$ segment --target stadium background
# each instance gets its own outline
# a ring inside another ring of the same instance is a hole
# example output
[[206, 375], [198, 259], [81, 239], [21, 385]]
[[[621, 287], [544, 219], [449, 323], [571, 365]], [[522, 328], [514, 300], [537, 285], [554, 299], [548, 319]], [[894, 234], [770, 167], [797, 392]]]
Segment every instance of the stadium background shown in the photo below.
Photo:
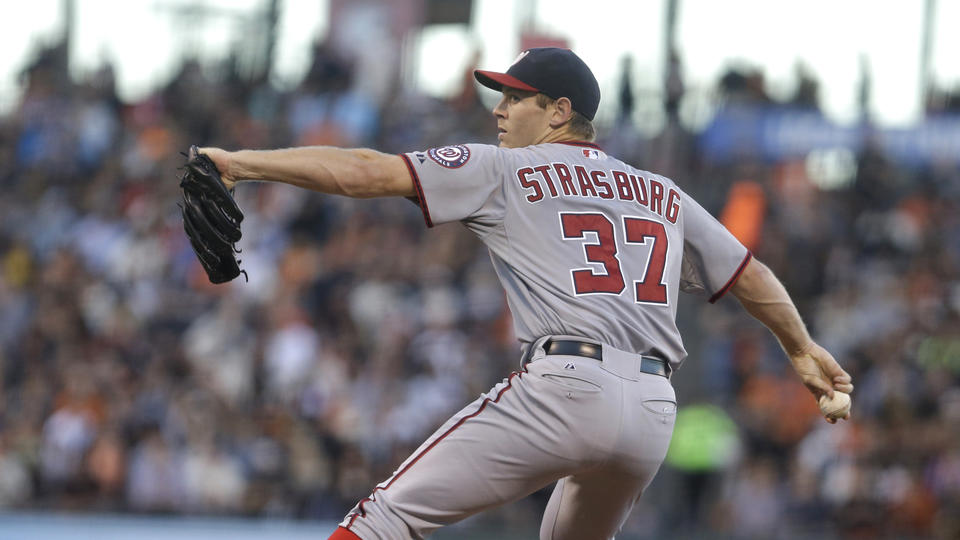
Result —
[[[486, 60], [479, 51], [458, 71], [451, 91], [428, 92], [410, 67], [420, 39], [439, 26], [470, 28], [480, 3], [428, 0], [387, 3], [326, 2], [327, 25], [307, 52], [302, 79], [280, 83], [271, 74], [277, 21], [286, 3], [265, 0], [246, 16], [263, 24], [233, 40], [227, 54], [211, 59], [184, 45], [174, 71], [139, 95], [120, 97], [114, 65], [79, 72], [71, 67], [71, 25], [35, 44], [21, 68], [15, 97], [0, 116], [0, 503], [0, 538], [128, 537], [131, 530], [194, 537], [238, 537], [244, 531], [280, 538], [322, 534], [447, 416], [515, 368], [517, 356], [508, 314], [486, 253], [465, 229], [452, 224], [427, 232], [417, 209], [403, 200], [355, 201], [302, 193], [284, 186], [243, 186], [238, 195], [245, 212], [244, 265], [252, 280], [218, 287], [208, 284], [185, 239], [176, 207], [178, 152], [194, 141], [228, 148], [334, 144], [400, 152], [453, 142], [493, 142], [489, 94], [478, 94], [469, 69]], [[915, 117], [893, 125], [879, 120], [870, 66], [862, 61], [850, 110], [824, 112], [816, 65], [798, 67], [792, 84], [771, 90], [762, 67], [733, 61], [712, 81], [687, 81], [678, 2], [663, 1], [661, 69], [653, 79], [636, 67], [646, 50], [616, 50], [618, 74], [605, 80], [599, 144], [625, 161], [670, 176], [722, 220], [783, 279], [815, 335], [855, 377], [854, 419], [833, 427], [824, 423], [770, 336], [728, 299], [710, 308], [697, 298], [684, 298], [679, 320], [691, 356], [675, 378], [682, 410], [670, 457], [619, 538], [957, 538], [960, 525], [960, 86], [929, 69], [938, 2], [918, 3], [920, 90]], [[438, 534], [437, 538], [532, 537], [547, 496], [542, 492]], [[545, 2], [518, 2], [512, 44], [572, 44], [578, 29], [538, 25]], [[180, 21], [214, 20], [236, 14], [201, 3], [170, 4]], [[395, 68], [384, 77], [382, 57], [362, 57], [371, 42], [398, 50]], [[78, 21], [86, 3], [63, 0], [64, 21]], [[181, 37], [204, 25], [180, 27]]]

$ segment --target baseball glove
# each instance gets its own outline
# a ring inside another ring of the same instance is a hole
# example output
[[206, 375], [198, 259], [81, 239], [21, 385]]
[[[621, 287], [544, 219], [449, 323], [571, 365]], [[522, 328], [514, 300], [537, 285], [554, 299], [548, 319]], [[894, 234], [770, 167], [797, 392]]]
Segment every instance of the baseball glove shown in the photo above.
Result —
[[187, 160], [180, 178], [180, 186], [183, 197], [181, 207], [184, 229], [197, 256], [212, 283], [225, 283], [246, 272], [239, 268], [240, 261], [234, 256], [241, 251], [233, 245], [241, 239], [241, 225], [244, 215], [222, 181], [220, 173], [211, 159], [207, 156], [199, 153], [197, 146], [191, 146], [186, 156]]

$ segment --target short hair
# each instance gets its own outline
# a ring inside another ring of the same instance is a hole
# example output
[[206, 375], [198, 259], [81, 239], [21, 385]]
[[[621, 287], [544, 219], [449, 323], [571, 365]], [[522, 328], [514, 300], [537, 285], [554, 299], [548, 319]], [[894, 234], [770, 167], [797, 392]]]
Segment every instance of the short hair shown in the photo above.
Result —
[[[572, 111], [572, 116], [568, 121], [569, 129], [575, 134], [579, 136], [584, 140], [592, 143], [596, 137], [596, 130], [591, 121], [580, 113], [576, 111]], [[536, 93], [537, 103], [541, 108], [545, 108], [557, 100], [542, 93]]]

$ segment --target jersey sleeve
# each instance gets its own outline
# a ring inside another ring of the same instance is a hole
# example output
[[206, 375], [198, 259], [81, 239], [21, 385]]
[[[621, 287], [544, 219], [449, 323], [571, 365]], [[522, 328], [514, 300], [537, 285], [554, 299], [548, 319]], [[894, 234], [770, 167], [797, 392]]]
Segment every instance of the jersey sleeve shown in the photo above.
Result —
[[460, 144], [429, 149], [425, 151], [400, 154], [409, 170], [417, 192], [417, 202], [423, 212], [427, 226], [454, 221], [491, 219], [502, 218], [502, 204], [497, 204], [498, 195], [502, 195], [502, 172], [504, 168], [502, 152], [496, 146], [477, 144]]
[[717, 220], [693, 199], [685, 193], [683, 194], [684, 246], [680, 287], [683, 292], [708, 295], [711, 303], [716, 302], [734, 285], [753, 255]]

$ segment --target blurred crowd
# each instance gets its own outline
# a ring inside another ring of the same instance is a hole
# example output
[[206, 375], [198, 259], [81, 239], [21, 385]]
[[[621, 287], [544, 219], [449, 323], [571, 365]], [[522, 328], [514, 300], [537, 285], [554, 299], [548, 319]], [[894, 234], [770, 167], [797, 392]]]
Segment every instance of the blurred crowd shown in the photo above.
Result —
[[[43, 53], [24, 71], [24, 92], [18, 106], [0, 122], [0, 508], [179, 514], [229, 514], [338, 520], [445, 419], [517, 367], [518, 349], [501, 291], [484, 248], [462, 226], [448, 225], [427, 231], [417, 206], [402, 200], [353, 201], [264, 184], [243, 185], [236, 194], [246, 214], [241, 258], [250, 280], [209, 285], [182, 231], [176, 170], [189, 143], [254, 149], [313, 144], [374, 147], [387, 152], [418, 150], [445, 143], [495, 141], [495, 124], [470, 83], [454, 99], [438, 100], [399, 86], [385, 99], [366, 95], [349, 59], [318, 45], [308, 75], [296, 89], [280, 91], [267, 82], [244, 80], [229, 62], [214, 71], [188, 61], [169, 83], [135, 104], [118, 100], [110, 67], [71, 81], [56, 47]], [[664, 537], [708, 531], [733, 537], [956, 538], [960, 533], [960, 169], [955, 161], [905, 169], [869, 145], [858, 153], [855, 177], [838, 189], [822, 190], [811, 181], [802, 161], [706, 160], [676, 116], [684, 85], [675, 71], [665, 91], [666, 126], [656, 136], [641, 134], [630, 124], [633, 97], [628, 87], [608, 100], [620, 100], [620, 120], [600, 128], [600, 146], [638, 167], [669, 175], [718, 217], [737, 209], [734, 194], [751, 185], [762, 202], [761, 225], [748, 246], [783, 279], [816, 337], [852, 373], [856, 386], [852, 421], [827, 425], [768, 333], [728, 299], [713, 307], [697, 299], [683, 303], [680, 322], [692, 356], [675, 377], [682, 403], [715, 411], [702, 422], [725, 422], [727, 435], [703, 443], [723, 446], [722, 459], [696, 463], [673, 454], [626, 527], [625, 537]], [[762, 75], [731, 72], [717, 85], [716, 105], [754, 103], [779, 106], [764, 94]], [[537, 522], [543, 493], [487, 517], [523, 526]], [[816, 107], [816, 83], [808, 74], [791, 106]]]

